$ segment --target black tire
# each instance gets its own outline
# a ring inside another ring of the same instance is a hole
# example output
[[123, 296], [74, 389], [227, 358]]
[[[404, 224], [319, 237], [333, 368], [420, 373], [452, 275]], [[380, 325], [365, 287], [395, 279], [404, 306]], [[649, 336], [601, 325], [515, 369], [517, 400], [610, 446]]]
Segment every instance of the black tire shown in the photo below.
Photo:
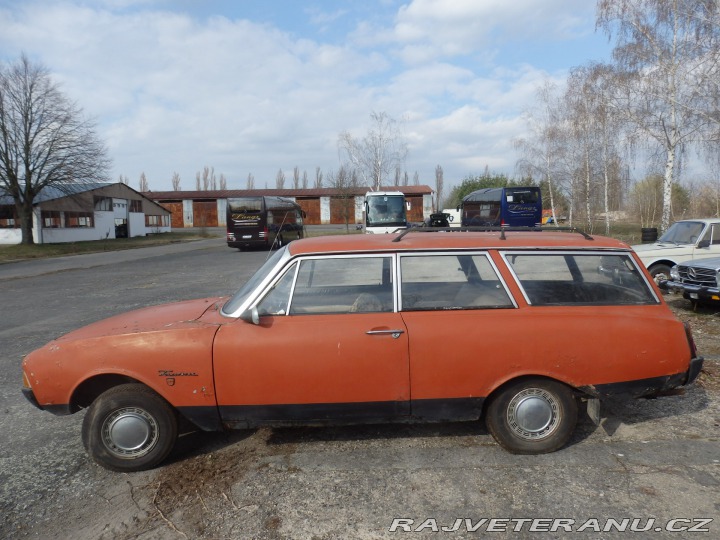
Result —
[[669, 266], [664, 264], [654, 264], [649, 270], [650, 275], [655, 281], [657, 283], [662, 280], [670, 280], [670, 272], [671, 270]]
[[86, 450], [97, 463], [110, 470], [122, 472], [130, 472], [151, 469], [163, 461], [171, 451], [177, 439], [177, 416], [175, 410], [160, 396], [148, 387], [141, 384], [125, 384], [111, 388], [99, 396], [89, 408], [84, 419], [82, 429], [82, 439]]
[[539, 454], [552, 452], [564, 446], [574, 431], [577, 421], [578, 411], [577, 402], [571, 390], [566, 386], [558, 382], [546, 379], [523, 379], [512, 383], [500, 389], [492, 396], [486, 412], [486, 423], [488, 430], [502, 447], [514, 454]]

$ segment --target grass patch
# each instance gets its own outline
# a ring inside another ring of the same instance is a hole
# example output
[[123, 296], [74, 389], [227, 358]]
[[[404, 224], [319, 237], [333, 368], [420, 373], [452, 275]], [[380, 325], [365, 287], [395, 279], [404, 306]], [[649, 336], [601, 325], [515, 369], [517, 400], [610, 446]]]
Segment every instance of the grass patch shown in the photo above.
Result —
[[21, 245], [0, 245], [0, 262], [6, 262], [20, 260], [45, 258], [81, 254], [123, 250], [203, 239], [211, 236], [200, 232], [170, 232], [140, 237], [64, 243]]

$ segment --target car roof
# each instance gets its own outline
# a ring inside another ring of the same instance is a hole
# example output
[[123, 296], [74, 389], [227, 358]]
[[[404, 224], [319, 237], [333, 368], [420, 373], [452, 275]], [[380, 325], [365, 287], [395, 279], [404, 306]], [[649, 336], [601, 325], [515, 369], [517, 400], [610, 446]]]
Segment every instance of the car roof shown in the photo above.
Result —
[[302, 239], [291, 242], [288, 247], [292, 256], [323, 253], [349, 253], [385, 251], [469, 249], [536, 249], [540, 248], [561, 249], [614, 249], [629, 250], [630, 246], [618, 240], [600, 236], [585, 236], [577, 232], [559, 232], [543, 231], [521, 232], [467, 232], [441, 232], [425, 229], [411, 230], [403, 234], [371, 234], [333, 235]]

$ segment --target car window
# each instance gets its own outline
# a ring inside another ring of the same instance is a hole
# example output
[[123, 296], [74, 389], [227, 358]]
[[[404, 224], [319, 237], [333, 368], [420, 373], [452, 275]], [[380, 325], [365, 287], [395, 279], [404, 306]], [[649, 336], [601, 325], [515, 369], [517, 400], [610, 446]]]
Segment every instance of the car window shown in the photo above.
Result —
[[272, 256], [268, 258], [265, 262], [253, 275], [226, 303], [222, 309], [222, 313], [226, 315], [230, 315], [236, 311], [250, 296], [262, 282], [264, 279], [268, 278], [270, 274], [283, 258], [288, 258], [287, 245], [276, 251]]
[[628, 254], [579, 254], [575, 253], [541, 254], [530, 253], [516, 254], [507, 253], [503, 255], [516, 276], [528, 303], [538, 306], [563, 305], [619, 305], [654, 304], [659, 302], [642, 273]]
[[441, 255], [402, 256], [400, 260], [401, 272], [402, 311], [493, 308], [514, 307], [512, 302], [496, 271], [485, 254], [468, 255], [464, 254], [448, 254]]
[[310, 259], [300, 261], [289, 310], [290, 315], [328, 313], [360, 313], [394, 311], [392, 276], [392, 256], [363, 256], [361, 257], [333, 257]]
[[293, 264], [275, 283], [257, 305], [259, 316], [270, 315], [283, 315], [287, 314], [290, 301], [290, 296], [292, 289], [292, 285], [296, 274], [297, 264]]

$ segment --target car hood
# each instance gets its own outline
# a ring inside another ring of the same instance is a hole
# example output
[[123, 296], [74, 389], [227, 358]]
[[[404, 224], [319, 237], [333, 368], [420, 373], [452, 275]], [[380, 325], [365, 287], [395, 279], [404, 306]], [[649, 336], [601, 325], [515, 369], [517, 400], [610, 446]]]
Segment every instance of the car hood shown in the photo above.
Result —
[[682, 266], [690, 267], [713, 269], [711, 270], [716, 270], [720, 268], [720, 257], [711, 258], [699, 259], [682, 263]]
[[160, 331], [186, 326], [194, 323], [210, 310], [217, 312], [224, 298], [219, 297], [208, 298], [165, 304], [148, 307], [120, 314], [91, 324], [60, 337], [57, 341], [73, 340], [93, 338], [104, 336], [132, 334]]
[[673, 243], [658, 243], [634, 245], [630, 247], [642, 258], [654, 256], [670, 256], [674, 254], [686, 254], [692, 252], [693, 248], [693, 244], [681, 244], [677, 245]]

